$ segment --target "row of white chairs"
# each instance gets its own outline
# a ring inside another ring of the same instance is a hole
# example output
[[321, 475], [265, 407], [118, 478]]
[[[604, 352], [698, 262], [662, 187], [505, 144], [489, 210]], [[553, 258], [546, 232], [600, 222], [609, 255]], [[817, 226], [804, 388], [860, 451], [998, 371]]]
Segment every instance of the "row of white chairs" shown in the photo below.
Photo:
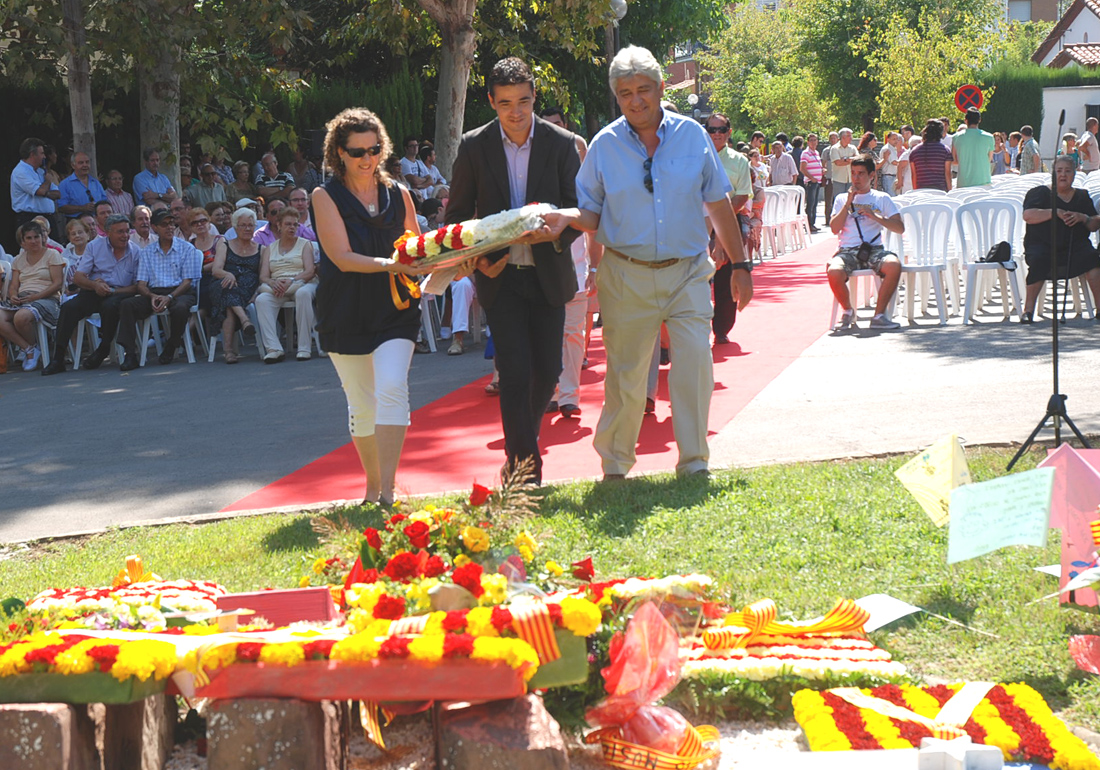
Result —
[[[941, 325], [947, 322], [949, 299], [956, 314], [959, 309], [958, 289], [962, 270], [966, 273], [963, 323], [968, 324], [979, 307], [992, 297], [991, 288], [978, 281], [984, 274], [997, 278], [999, 295], [1005, 319], [1021, 310], [1020, 296], [1024, 293], [1022, 194], [1006, 194], [1000, 189], [992, 191], [987, 188], [970, 191], [967, 195], [952, 195], [937, 191], [902, 197], [899, 208], [905, 227], [904, 235], [888, 233], [884, 244], [901, 258], [905, 288], [907, 317], [913, 320], [916, 291], [916, 277], [924, 273], [930, 280]], [[1014, 275], [996, 263], [986, 263], [979, 260], [1000, 241], [1009, 241], [1018, 267]], [[1091, 294], [1079, 280], [1069, 286], [1076, 312], [1094, 317]], [[872, 270], [853, 273], [857, 281], [862, 276], [873, 277]], [[834, 303], [833, 324], [839, 307]]]
[[762, 262], [766, 253], [765, 248], [770, 249], [772, 259], [789, 250], [793, 251], [805, 248], [809, 245], [811, 235], [805, 209], [805, 190], [799, 185], [777, 185], [763, 189], [764, 205], [762, 216], [762, 240], [760, 254]]

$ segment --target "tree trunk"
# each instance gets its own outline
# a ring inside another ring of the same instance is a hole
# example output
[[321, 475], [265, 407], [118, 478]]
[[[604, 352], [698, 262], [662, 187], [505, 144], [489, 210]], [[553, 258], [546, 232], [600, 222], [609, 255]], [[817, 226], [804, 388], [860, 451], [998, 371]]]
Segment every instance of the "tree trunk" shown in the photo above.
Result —
[[435, 146], [438, 166], [445, 177], [450, 178], [462, 133], [468, 84], [476, 47], [476, 39], [472, 21], [476, 0], [451, 0], [459, 6], [451, 10], [446, 19], [438, 21], [443, 42], [436, 113]]
[[158, 148], [162, 159], [160, 172], [168, 176], [174, 187], [181, 195], [178, 166], [179, 142], [180, 68], [180, 52], [178, 46], [167, 44], [158, 49], [150, 60], [136, 60], [136, 68], [139, 92], [141, 148]]
[[91, 160], [91, 176], [98, 176], [97, 165], [94, 118], [92, 105], [89, 61], [87, 53], [83, 0], [61, 0], [63, 23], [69, 55], [67, 78], [72, 118], [74, 152], [86, 152]]

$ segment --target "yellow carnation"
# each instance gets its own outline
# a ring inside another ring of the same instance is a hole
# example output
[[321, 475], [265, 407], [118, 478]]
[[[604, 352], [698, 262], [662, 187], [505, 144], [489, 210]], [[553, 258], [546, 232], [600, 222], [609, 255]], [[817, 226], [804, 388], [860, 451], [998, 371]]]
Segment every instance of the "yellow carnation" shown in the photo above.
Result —
[[545, 563], [545, 569], [548, 574], [554, 577], [559, 577], [564, 574], [564, 570], [557, 562], [550, 560]]
[[489, 536], [482, 528], [468, 526], [463, 529], [461, 536], [463, 543], [468, 550], [474, 553], [478, 553], [486, 551], [489, 547]]
[[470, 558], [464, 554], [458, 554], [453, 560], [454, 567], [462, 567], [471, 562]]
[[435, 587], [441, 582], [436, 578], [424, 578], [408, 586], [406, 593], [406, 598], [410, 601], [415, 602], [415, 611], [420, 612], [430, 609], [431, 605], [431, 598], [428, 592]]
[[145, 681], [152, 677], [158, 681], [166, 678], [176, 670], [177, 662], [175, 646], [170, 643], [152, 640], [139, 640], [121, 644], [116, 661], [110, 672], [112, 676], [121, 681], [135, 676], [140, 681]]
[[314, 574], [320, 575], [323, 573], [326, 565], [325, 559], [321, 558], [315, 560], [312, 566], [312, 570]]
[[486, 605], [494, 605], [504, 603], [507, 599], [507, 592], [508, 582], [507, 577], [498, 573], [484, 574], [481, 577], [481, 585], [485, 592], [478, 598], [479, 604]]
[[470, 659], [492, 662], [500, 661], [505, 663], [514, 669], [523, 671], [524, 680], [528, 681], [537, 671], [539, 662], [537, 654], [531, 645], [521, 639], [506, 639], [479, 637], [474, 640], [473, 650]]
[[360, 633], [337, 642], [332, 648], [330, 654], [330, 660], [366, 661], [374, 659], [377, 655], [382, 642], [372, 635], [365, 633]]
[[532, 552], [538, 550], [538, 544], [527, 531], [523, 531], [514, 539], [514, 544], [518, 549], [522, 549], [525, 546], [531, 550]]
[[444, 637], [440, 635], [421, 635], [413, 638], [408, 645], [409, 657], [414, 660], [436, 663], [442, 659], [444, 648]]
[[594, 633], [599, 626], [602, 618], [599, 608], [589, 600], [583, 598], [567, 596], [561, 600], [562, 618], [563, 626], [578, 636], [588, 636]]
[[441, 635], [445, 633], [442, 625], [447, 613], [443, 611], [437, 611], [429, 614], [424, 628], [422, 632], [425, 635]]
[[311, 583], [311, 579], [309, 575], [303, 575], [299, 582], [299, 587], [302, 588], [310, 587]]
[[492, 623], [492, 609], [488, 607], [479, 607], [470, 610], [467, 614], [466, 621], [466, 625], [467, 633], [476, 637], [498, 637], [499, 634]]
[[523, 545], [519, 545], [518, 549], [520, 556], [524, 562], [530, 563], [534, 557], [534, 551], [529, 546]]
[[291, 667], [298, 665], [304, 660], [304, 652], [301, 644], [292, 642], [277, 644], [266, 644], [260, 649], [259, 662]]
[[358, 583], [351, 586], [345, 594], [346, 603], [351, 607], [364, 610], [369, 613], [373, 613], [373, 610], [379, 599], [385, 592], [385, 586], [379, 583], [365, 584]]
[[426, 509], [414, 511], [409, 517], [409, 520], [413, 522], [421, 522], [430, 525], [433, 521], [431, 510]]
[[87, 650], [97, 642], [101, 644], [100, 640], [86, 640], [78, 643], [55, 657], [54, 667], [57, 672], [67, 675], [89, 673], [95, 668], [95, 661], [87, 655]]

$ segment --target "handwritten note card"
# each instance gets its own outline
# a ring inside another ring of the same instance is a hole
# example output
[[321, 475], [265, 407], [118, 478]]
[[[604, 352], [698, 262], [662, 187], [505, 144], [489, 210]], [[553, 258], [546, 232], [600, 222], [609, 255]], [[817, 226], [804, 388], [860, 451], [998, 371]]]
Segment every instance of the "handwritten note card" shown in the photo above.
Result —
[[935, 443], [895, 471], [895, 475], [912, 494], [938, 527], [948, 522], [951, 489], [970, 483], [970, 476], [965, 456], [956, 435], [952, 435]]
[[985, 482], [958, 487], [952, 491], [950, 502], [950, 521], [947, 562], [950, 564], [976, 557], [1010, 545], [1042, 546], [1046, 544], [1054, 477], [1054, 468], [1040, 468]]

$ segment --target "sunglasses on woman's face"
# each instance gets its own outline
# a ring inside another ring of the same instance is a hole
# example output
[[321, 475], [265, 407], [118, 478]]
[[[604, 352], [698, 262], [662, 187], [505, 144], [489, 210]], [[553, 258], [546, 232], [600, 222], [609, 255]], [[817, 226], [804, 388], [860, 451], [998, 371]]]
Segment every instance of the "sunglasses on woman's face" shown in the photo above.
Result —
[[344, 148], [345, 153], [353, 158], [358, 159], [363, 157], [368, 154], [375, 156], [379, 155], [382, 151], [382, 144], [377, 144], [368, 148], [360, 147]]

